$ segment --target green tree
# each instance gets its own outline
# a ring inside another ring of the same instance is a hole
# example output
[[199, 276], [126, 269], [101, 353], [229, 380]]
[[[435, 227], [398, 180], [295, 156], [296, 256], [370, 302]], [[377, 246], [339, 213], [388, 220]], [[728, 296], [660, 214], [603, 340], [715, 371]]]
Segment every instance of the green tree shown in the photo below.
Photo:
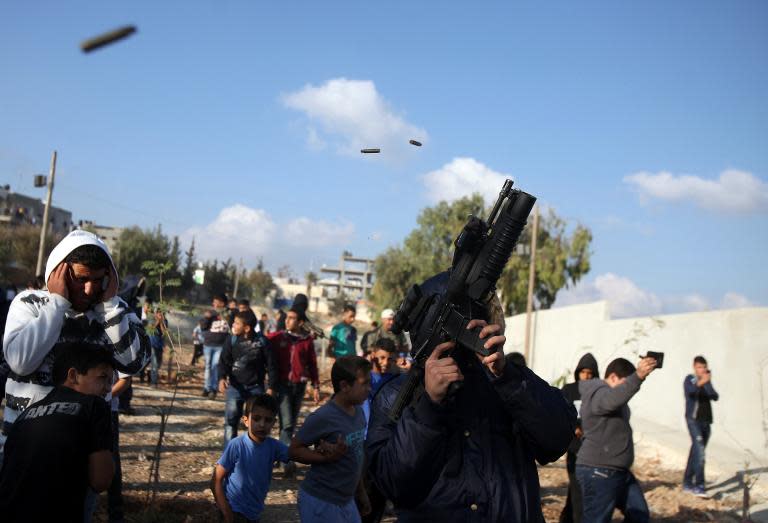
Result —
[[311, 298], [312, 287], [316, 285], [319, 280], [317, 274], [312, 271], [308, 271], [305, 276], [307, 287], [306, 293], [309, 298]]
[[[22, 284], [35, 276], [35, 272], [41, 231], [40, 227], [31, 225], [0, 227], [0, 279], [12, 281], [17, 284]], [[43, 261], [43, 271], [45, 267], [45, 263], [51, 251], [63, 238], [62, 234], [54, 234], [49, 230], [47, 235]]]
[[177, 287], [181, 285], [180, 279], [176, 278], [171, 278], [170, 276], [174, 270], [173, 262], [169, 261], [163, 262], [149, 260], [142, 263], [142, 270], [146, 274], [147, 286], [149, 290], [153, 285], [157, 287], [160, 303], [164, 303], [164, 297], [163, 292], [166, 287]]
[[232, 260], [229, 259], [219, 265], [218, 259], [204, 264], [205, 276], [205, 281], [204, 285], [210, 295], [223, 294], [231, 294], [233, 287], [233, 281]]
[[[391, 247], [377, 257], [375, 263], [376, 281], [370, 297], [378, 309], [398, 306], [408, 288], [414, 283], [418, 283], [435, 274], [450, 268], [453, 251], [453, 242], [465, 223], [469, 214], [486, 217], [487, 213], [481, 196], [476, 194], [450, 203], [444, 202], [422, 210], [417, 220], [417, 226], [405, 239], [402, 246]], [[590, 246], [592, 235], [588, 228], [578, 224], [570, 230], [565, 221], [550, 210], [546, 216], [540, 220], [537, 241], [537, 275], [534, 293], [541, 309], [551, 307], [559, 290], [574, 284], [590, 270]], [[499, 281], [505, 313], [512, 314], [526, 310], [529, 257], [513, 254]], [[530, 243], [530, 227], [526, 227], [519, 243], [525, 245]]]
[[117, 265], [120, 274], [142, 274], [142, 263], [148, 260], [155, 260], [163, 263], [170, 260], [171, 243], [169, 239], [162, 231], [159, 225], [155, 229], [145, 230], [135, 226], [124, 229], [118, 239], [117, 246], [118, 256]]
[[181, 289], [187, 292], [194, 288], [194, 273], [196, 269], [195, 246], [195, 239], [193, 238], [189, 248], [185, 253], [186, 260], [181, 277]]
[[[578, 224], [569, 231], [568, 224], [550, 208], [545, 216], [540, 217], [537, 239], [536, 268], [536, 276], [534, 288], [534, 297], [539, 309], [548, 309], [553, 305], [559, 290], [575, 285], [590, 269], [590, 247], [592, 239], [591, 231], [585, 226]], [[506, 314], [514, 314], [526, 311], [530, 261], [530, 256], [513, 256], [512, 256], [503, 273], [498, 285], [502, 292], [502, 299]], [[523, 245], [530, 245], [532, 226], [525, 228], [519, 241]]]
[[386, 308], [396, 308], [412, 284], [421, 282], [432, 275], [450, 268], [454, 240], [470, 214], [479, 216], [484, 214], [482, 197], [476, 194], [450, 203], [440, 202], [436, 206], [423, 209], [417, 219], [417, 226], [405, 239], [402, 246], [391, 247], [377, 257], [374, 264], [376, 279], [371, 295], [372, 300], [376, 306], [377, 312]]
[[245, 279], [248, 286], [251, 290], [251, 296], [254, 301], [258, 303], [263, 303], [265, 299], [276, 287], [271, 274], [264, 268], [263, 260], [259, 259], [255, 268], [249, 273]]

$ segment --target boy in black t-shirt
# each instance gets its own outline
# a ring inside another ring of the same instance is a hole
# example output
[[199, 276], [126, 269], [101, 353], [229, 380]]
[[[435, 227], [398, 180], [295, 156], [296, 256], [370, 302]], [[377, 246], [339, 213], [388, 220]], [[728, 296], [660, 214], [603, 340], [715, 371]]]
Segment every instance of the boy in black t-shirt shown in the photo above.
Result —
[[80, 343], [58, 345], [52, 373], [54, 388], [45, 398], [25, 409], [14, 423], [6, 441], [4, 462], [0, 474], [0, 519], [5, 522], [49, 521], [78, 522], [83, 520], [84, 504], [87, 488], [102, 491], [109, 487], [114, 471], [111, 449], [111, 420], [109, 408], [104, 399], [112, 384], [113, 370], [111, 355], [104, 347]]

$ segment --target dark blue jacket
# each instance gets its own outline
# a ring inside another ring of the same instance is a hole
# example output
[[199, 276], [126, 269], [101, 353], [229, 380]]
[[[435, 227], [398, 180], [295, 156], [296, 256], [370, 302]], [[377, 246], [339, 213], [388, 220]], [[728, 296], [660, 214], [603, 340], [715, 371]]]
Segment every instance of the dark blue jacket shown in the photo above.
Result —
[[392, 380], [381, 389], [374, 400], [366, 445], [371, 475], [379, 488], [395, 505], [400, 521], [458, 522], [477, 521], [543, 522], [536, 461], [544, 464], [558, 459], [567, 450], [575, 428], [576, 413], [558, 390], [550, 386], [528, 369], [508, 364], [502, 377], [495, 380], [475, 358], [460, 362], [465, 379], [463, 386], [452, 401], [442, 405], [435, 404], [424, 391], [405, 410], [396, 424], [390, 421], [387, 414], [406, 376]]
[[[692, 420], [697, 420], [712, 423], [712, 415], [710, 402], [719, 400], [719, 395], [710, 382], [701, 387], [697, 385], [698, 381], [695, 375], [689, 375], [685, 377], [684, 388], [686, 404], [685, 411], [685, 418]], [[698, 411], [703, 407], [708, 412], [704, 413], [704, 419], [700, 419], [702, 413]]]

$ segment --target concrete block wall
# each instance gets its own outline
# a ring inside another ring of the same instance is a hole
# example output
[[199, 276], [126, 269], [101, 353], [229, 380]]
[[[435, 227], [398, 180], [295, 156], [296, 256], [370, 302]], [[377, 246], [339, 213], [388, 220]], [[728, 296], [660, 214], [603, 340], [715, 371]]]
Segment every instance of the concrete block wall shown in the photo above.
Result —
[[[592, 352], [598, 361], [602, 375], [607, 364], [618, 356], [634, 361], [648, 350], [665, 352], [664, 368], [653, 373], [630, 403], [635, 438], [674, 442], [686, 453], [689, 440], [684, 421], [683, 379], [692, 371], [692, 359], [699, 354], [705, 355], [711, 368], [713, 385], [720, 394], [720, 401], [714, 404], [714, 421], [711, 447], [721, 449], [721, 458], [737, 468], [748, 461], [753, 466], [768, 466], [768, 308], [750, 308], [624, 319], [611, 319], [606, 301], [535, 312], [532, 321], [532, 340], [529, 366], [544, 379], [552, 383], [565, 374], [570, 382], [578, 359], [586, 352]], [[525, 313], [506, 319], [507, 351], [524, 352]]]

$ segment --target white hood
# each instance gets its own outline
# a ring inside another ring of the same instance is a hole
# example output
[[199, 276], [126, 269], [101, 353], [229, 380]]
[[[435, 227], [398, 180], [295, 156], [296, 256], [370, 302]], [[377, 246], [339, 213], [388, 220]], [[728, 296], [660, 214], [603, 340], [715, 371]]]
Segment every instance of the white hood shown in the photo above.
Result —
[[77, 229], [71, 232], [57, 244], [50, 254], [47, 261], [45, 271], [45, 281], [47, 281], [53, 271], [72, 251], [81, 246], [86, 245], [94, 245], [102, 249], [107, 255], [110, 260], [115, 277], [117, 277], [117, 271], [114, 265], [114, 262], [107, 246], [99, 237], [92, 233], [84, 230]]

